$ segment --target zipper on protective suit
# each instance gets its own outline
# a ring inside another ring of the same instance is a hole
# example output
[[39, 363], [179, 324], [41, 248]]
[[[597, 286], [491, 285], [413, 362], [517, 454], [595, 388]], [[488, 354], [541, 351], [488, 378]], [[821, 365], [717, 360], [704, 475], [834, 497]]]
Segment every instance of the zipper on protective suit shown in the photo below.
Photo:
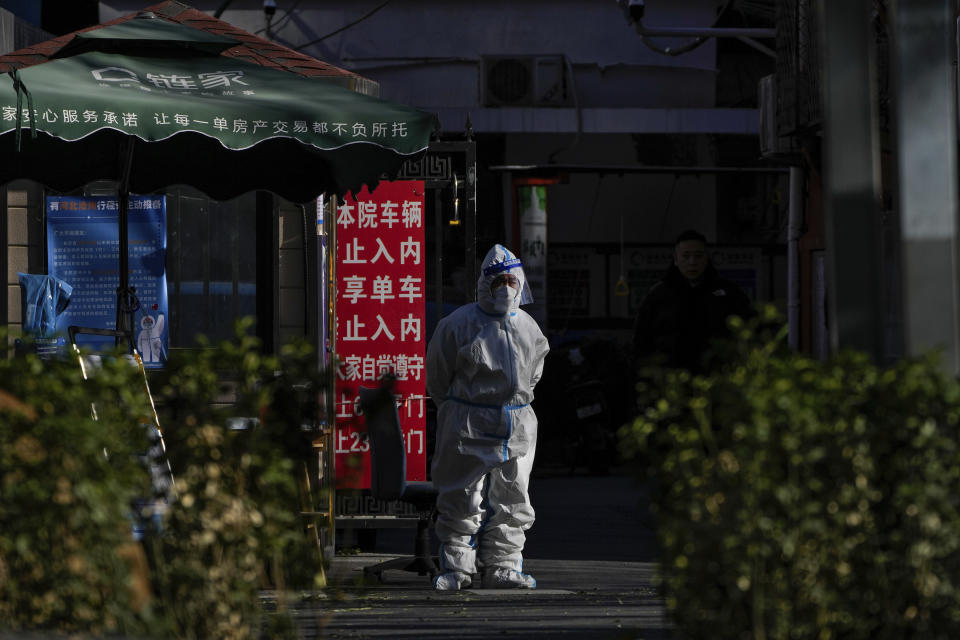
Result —
[[[507, 349], [509, 355], [510, 367], [510, 373], [512, 381], [511, 389], [512, 395], [516, 395], [518, 387], [516, 359], [513, 350], [513, 345], [510, 333], [510, 324], [509, 320], [514, 312], [509, 312], [503, 316], [503, 324]], [[508, 447], [510, 438], [512, 434], [512, 415], [511, 411], [516, 407], [513, 405], [505, 405], [504, 409], [507, 419], [507, 435], [504, 441], [503, 448], [503, 461], [506, 462], [509, 458], [509, 452]]]

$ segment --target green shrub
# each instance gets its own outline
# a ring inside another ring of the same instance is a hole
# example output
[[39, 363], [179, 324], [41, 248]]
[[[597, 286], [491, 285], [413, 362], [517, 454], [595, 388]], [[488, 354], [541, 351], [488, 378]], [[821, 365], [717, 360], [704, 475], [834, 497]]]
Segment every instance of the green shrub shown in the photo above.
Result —
[[769, 331], [779, 323], [774, 311], [767, 310], [749, 326], [734, 320], [728, 364], [708, 375], [694, 376], [681, 371], [659, 372], [639, 389], [645, 411], [621, 432], [623, 446], [652, 481], [651, 507], [657, 520], [665, 596], [678, 626], [687, 638], [850, 638], [960, 638], [960, 522], [957, 495], [960, 484], [960, 383], [944, 374], [934, 356], [878, 368], [863, 354], [846, 352], [822, 362], [784, 348], [784, 331]]
[[[0, 361], [0, 631], [29, 629], [184, 638], [249, 638], [259, 635], [262, 621], [289, 634], [293, 630], [282, 610], [265, 617], [259, 602], [259, 589], [314, 588], [322, 582], [322, 561], [317, 547], [303, 534], [297, 481], [307, 464], [321, 378], [312, 349], [303, 344], [288, 344], [278, 356], [263, 354], [256, 339], [246, 335], [250, 320], [238, 325], [235, 339], [192, 353], [175, 354], [164, 371], [151, 373], [151, 384], [174, 473], [177, 498], [171, 503], [161, 530], [150, 533], [141, 546], [131, 542], [131, 500], [151, 494], [149, 474], [135, 456], [148, 447], [144, 426], [151, 416], [141, 374], [122, 359], [108, 358], [90, 381], [83, 381], [76, 361], [42, 361], [31, 355]], [[232, 416], [257, 418], [253, 428], [237, 431], [226, 426]], [[149, 563], [149, 576], [138, 572], [137, 560]]]
[[[322, 564], [318, 548], [304, 535], [298, 514], [300, 501], [297, 482], [310, 458], [310, 432], [302, 427], [314, 420], [320, 379], [312, 349], [301, 343], [284, 346], [279, 357], [260, 353], [258, 340], [244, 334], [246, 325], [240, 325], [235, 339], [184, 357], [175, 358], [168, 364], [161, 390], [161, 423], [170, 425], [165, 431], [179, 498], [171, 507], [163, 535], [156, 537], [152, 557], [158, 558], [155, 583], [179, 638], [247, 638], [255, 636], [261, 612], [257, 598], [258, 588], [314, 588], [322, 585]], [[256, 418], [256, 427], [237, 431], [226, 426], [228, 417]], [[230, 398], [230, 406], [213, 404], [214, 398]]]
[[[149, 492], [149, 477], [134, 455], [147, 448], [145, 433], [140, 424], [148, 413], [144, 395], [136, 393], [136, 371], [123, 361], [106, 362], [99, 375], [84, 383], [77, 362], [42, 361], [33, 354], [13, 359], [0, 358], [0, 625], [13, 629], [46, 628], [66, 631], [115, 632], [142, 632], [149, 617], [148, 609], [135, 610], [130, 561], [131, 541], [130, 501]], [[92, 402], [100, 420], [92, 418]]]

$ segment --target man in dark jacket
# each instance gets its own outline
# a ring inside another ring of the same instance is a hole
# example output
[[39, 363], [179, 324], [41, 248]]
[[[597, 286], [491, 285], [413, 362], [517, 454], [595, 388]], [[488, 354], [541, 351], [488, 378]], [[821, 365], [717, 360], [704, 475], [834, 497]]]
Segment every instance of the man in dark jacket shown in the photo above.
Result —
[[661, 281], [654, 285], [641, 303], [635, 325], [634, 342], [635, 356], [639, 361], [673, 367], [682, 367], [695, 372], [703, 370], [703, 360], [712, 340], [727, 333], [726, 319], [732, 315], [748, 317], [754, 314], [750, 300], [736, 284], [720, 276], [708, 259], [706, 238], [697, 231], [688, 230], [678, 236], [674, 248], [674, 262]]

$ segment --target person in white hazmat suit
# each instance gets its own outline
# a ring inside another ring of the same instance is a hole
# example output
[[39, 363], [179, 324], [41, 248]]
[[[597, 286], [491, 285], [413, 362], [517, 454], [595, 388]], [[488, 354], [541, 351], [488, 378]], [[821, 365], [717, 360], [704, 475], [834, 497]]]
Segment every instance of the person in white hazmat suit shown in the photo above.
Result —
[[533, 318], [518, 307], [533, 301], [519, 259], [498, 243], [486, 254], [478, 283], [476, 303], [466, 304], [439, 322], [427, 348], [426, 386], [438, 408], [436, 445], [432, 466], [432, 481], [438, 490], [436, 532], [441, 542], [439, 556], [442, 573], [434, 579], [436, 590], [458, 590], [472, 585], [473, 575], [481, 572], [481, 585], [486, 588], [535, 588], [536, 580], [521, 571], [525, 532], [533, 525], [535, 514], [529, 499], [528, 486], [537, 441], [537, 420], [530, 403], [534, 397], [533, 390], [541, 375], [549, 344]]

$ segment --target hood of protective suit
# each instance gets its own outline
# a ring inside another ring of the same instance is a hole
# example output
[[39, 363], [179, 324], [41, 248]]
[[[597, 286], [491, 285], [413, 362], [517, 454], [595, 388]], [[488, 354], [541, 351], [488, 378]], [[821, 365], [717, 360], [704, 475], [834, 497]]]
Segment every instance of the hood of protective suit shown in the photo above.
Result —
[[500, 274], [507, 273], [516, 276], [519, 282], [519, 287], [514, 296], [509, 311], [515, 311], [521, 304], [529, 304], [533, 302], [533, 298], [519, 258], [502, 245], [497, 244], [488, 251], [481, 265], [481, 273], [477, 285], [477, 300], [482, 309], [489, 313], [497, 313], [490, 287], [494, 279]]

